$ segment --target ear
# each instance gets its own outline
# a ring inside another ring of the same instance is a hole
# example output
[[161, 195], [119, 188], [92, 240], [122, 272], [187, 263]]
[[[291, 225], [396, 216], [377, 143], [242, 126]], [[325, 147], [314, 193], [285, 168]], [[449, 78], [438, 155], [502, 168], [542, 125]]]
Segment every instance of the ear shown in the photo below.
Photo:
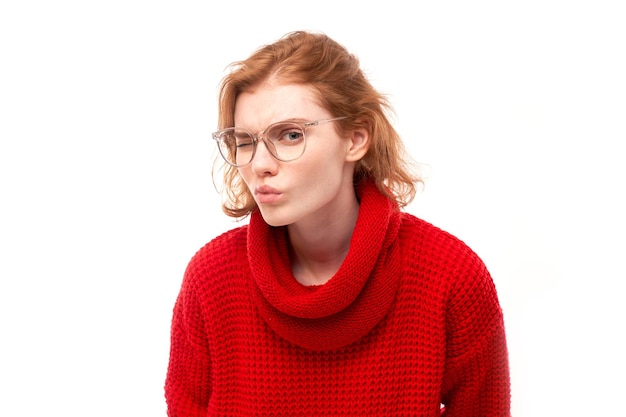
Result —
[[348, 147], [346, 157], [347, 161], [355, 162], [360, 160], [364, 157], [367, 152], [369, 148], [370, 142], [370, 137], [368, 129], [361, 127], [357, 127], [350, 131], [348, 138]]

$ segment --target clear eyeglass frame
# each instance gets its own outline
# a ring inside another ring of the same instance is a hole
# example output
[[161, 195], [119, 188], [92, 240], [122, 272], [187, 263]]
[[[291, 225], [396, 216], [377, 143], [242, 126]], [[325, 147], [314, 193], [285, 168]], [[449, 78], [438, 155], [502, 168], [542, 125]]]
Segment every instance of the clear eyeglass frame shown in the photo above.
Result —
[[[283, 121], [271, 124], [264, 130], [260, 133], [256, 134], [246, 129], [234, 127], [226, 128], [212, 133], [212, 137], [216, 142], [220, 154], [226, 163], [234, 167], [242, 167], [251, 163], [256, 153], [259, 140], [263, 141], [271, 155], [277, 160], [283, 162], [289, 162], [297, 159], [303, 155], [306, 148], [306, 129], [331, 122], [347, 119], [349, 116], [342, 116], [333, 118], [320, 119], [312, 121]], [[295, 152], [291, 157], [280, 157], [276, 145], [280, 139], [275, 137], [267, 137], [268, 133], [283, 125], [295, 128], [299, 128], [302, 134], [302, 141], [296, 145]], [[237, 151], [240, 147], [235, 139], [237, 135], [244, 136], [251, 141], [246, 146], [252, 145], [252, 149], [249, 153], [249, 160], [242, 163], [237, 163]]]

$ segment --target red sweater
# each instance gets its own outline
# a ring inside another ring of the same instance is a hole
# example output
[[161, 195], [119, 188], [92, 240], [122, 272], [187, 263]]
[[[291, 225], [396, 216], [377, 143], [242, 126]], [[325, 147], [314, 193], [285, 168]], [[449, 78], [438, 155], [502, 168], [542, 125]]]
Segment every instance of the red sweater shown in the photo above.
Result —
[[503, 320], [492, 278], [477, 255], [458, 239], [409, 214], [401, 212], [370, 183], [360, 190], [361, 208], [348, 255], [337, 274], [323, 286], [302, 287], [291, 274], [286, 229], [267, 226], [257, 211], [251, 215], [250, 224], [222, 234], [203, 248], [190, 260], [173, 315], [170, 360], [165, 387], [169, 417], [219, 416], [439, 416], [441, 403], [445, 406], [444, 416], [509, 416], [510, 398], [508, 363]]

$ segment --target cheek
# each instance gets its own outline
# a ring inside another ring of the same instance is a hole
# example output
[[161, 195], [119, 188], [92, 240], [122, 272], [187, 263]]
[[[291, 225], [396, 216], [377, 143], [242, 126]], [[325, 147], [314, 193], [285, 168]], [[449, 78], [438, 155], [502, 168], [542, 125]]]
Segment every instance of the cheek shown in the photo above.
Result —
[[237, 168], [238, 175], [240, 176], [246, 185], [249, 185], [249, 183], [251, 176], [251, 172], [249, 164], [248, 166], [246, 166], [241, 168]]
[[320, 157], [307, 161], [306, 165], [302, 166], [293, 173], [301, 178], [300, 183], [303, 187], [303, 189], [308, 190], [318, 196], [328, 194], [332, 195], [344, 180], [345, 176], [345, 162], [335, 155], [325, 154]]
[[301, 173], [306, 182], [313, 182], [317, 184], [334, 182], [340, 174], [343, 166], [343, 162], [337, 154], [335, 149], [333, 149], [328, 152], [326, 151], [310, 155], [295, 172]]
[[342, 139], [334, 137], [330, 138], [325, 138], [316, 143], [312, 144], [311, 148], [306, 150], [309, 154], [309, 161], [315, 164], [318, 169], [322, 171], [326, 170], [326, 169], [335, 171], [344, 166], [347, 157], [346, 148]]

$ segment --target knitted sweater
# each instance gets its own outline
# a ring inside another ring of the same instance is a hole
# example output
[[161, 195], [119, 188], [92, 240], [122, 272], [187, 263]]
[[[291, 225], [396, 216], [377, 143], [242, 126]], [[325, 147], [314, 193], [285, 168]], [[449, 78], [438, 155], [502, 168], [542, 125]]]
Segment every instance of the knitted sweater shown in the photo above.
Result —
[[255, 211], [247, 225], [222, 234], [200, 250], [188, 265], [173, 314], [170, 361], [165, 386], [169, 417], [222, 416], [455, 416], [509, 416], [510, 393], [508, 363], [503, 320], [492, 278], [477, 255], [458, 239], [424, 221], [400, 211], [370, 183], [359, 189], [361, 206], [348, 255], [338, 272], [322, 286], [302, 286], [291, 274], [286, 228], [269, 227]]

